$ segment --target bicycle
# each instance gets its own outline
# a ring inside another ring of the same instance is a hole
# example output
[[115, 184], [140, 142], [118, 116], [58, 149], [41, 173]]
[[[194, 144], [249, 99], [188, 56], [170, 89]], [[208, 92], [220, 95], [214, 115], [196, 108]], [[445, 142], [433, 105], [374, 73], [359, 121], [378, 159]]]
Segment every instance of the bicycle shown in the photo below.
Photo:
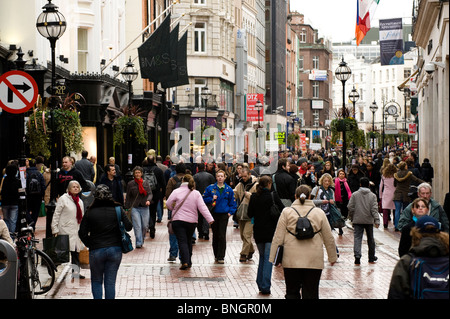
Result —
[[34, 237], [34, 229], [30, 226], [22, 227], [17, 237], [16, 244], [16, 249], [19, 262], [17, 286], [18, 284], [18, 299], [34, 299], [34, 296], [43, 294], [49, 291], [53, 286], [55, 282], [55, 274], [57, 269], [55, 264], [47, 254], [36, 248], [36, 244], [40, 241]]

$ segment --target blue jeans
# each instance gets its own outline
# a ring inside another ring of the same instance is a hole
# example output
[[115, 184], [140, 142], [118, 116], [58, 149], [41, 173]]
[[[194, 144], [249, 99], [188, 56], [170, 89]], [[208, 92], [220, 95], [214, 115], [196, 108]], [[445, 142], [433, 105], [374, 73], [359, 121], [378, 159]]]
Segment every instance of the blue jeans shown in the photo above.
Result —
[[[169, 246], [170, 244], [169, 251], [169, 256], [172, 257], [178, 257], [179, 253], [179, 250], [178, 241], [175, 234], [169, 234]], [[168, 213], [168, 219], [170, 219], [172, 215], [172, 211], [169, 210]]]
[[150, 215], [148, 206], [144, 207], [142, 207], [132, 208], [131, 214], [133, 226], [134, 231], [136, 240], [136, 247], [140, 247], [143, 245], [145, 236], [148, 229]]
[[18, 205], [5, 205], [7, 206], [2, 206], [3, 216], [5, 222], [10, 233], [12, 233], [16, 231], [16, 226], [18, 215]]
[[269, 293], [271, 286], [271, 277], [273, 266], [271, 262], [269, 262], [269, 258], [271, 246], [271, 241], [266, 243], [257, 243], [257, 247], [260, 255], [258, 268], [256, 282], [260, 291], [264, 293]]
[[394, 200], [395, 208], [394, 221], [395, 229], [398, 229], [398, 223], [400, 216], [400, 215], [402, 211], [407, 205], [408, 204], [404, 205], [406, 204], [402, 201]]
[[157, 220], [162, 220], [163, 216], [163, 203], [161, 199], [159, 202], [158, 200], [157, 207]]
[[89, 252], [89, 258], [91, 278], [91, 287], [94, 300], [95, 299], [102, 299], [103, 283], [105, 288], [105, 299], [115, 299], [115, 284], [118, 271], [122, 258], [122, 252], [121, 247], [117, 246], [108, 247], [91, 250]]

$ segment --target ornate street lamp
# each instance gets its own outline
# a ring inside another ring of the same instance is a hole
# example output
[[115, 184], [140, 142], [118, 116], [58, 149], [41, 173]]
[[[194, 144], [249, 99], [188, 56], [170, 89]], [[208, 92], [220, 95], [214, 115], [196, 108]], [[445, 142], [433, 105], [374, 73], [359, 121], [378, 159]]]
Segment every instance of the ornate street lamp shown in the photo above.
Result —
[[374, 121], [375, 114], [378, 109], [378, 107], [375, 101], [369, 107], [373, 114], [372, 123], [372, 149], [375, 148], [374, 137], [375, 139], [374, 132], [375, 134]]
[[204, 124], [202, 133], [203, 139], [204, 137], [204, 152], [206, 149], [206, 137], [204, 136], [204, 131], [206, 130], [207, 122], [207, 112], [208, 100], [209, 100], [211, 96], [211, 92], [207, 86], [207, 85], [204, 87], [202, 87], [201, 92], [201, 97], [204, 102], [205, 111]]
[[258, 163], [258, 151], [259, 147], [258, 146], [259, 142], [259, 138], [260, 120], [260, 112], [263, 108], [263, 105], [260, 100], [257, 100], [256, 105], [255, 103], [254, 109], [258, 111], [257, 119], [258, 121], [258, 125], [256, 133], [256, 157]]
[[[128, 83], [129, 97], [128, 103], [128, 107], [132, 107], [132, 83], [138, 76], [138, 71], [135, 69], [130, 57], [126, 65], [121, 72], [122, 78]], [[130, 139], [130, 134], [126, 134], [128, 152], [127, 165], [127, 172], [125, 175], [125, 180], [127, 183], [133, 179], [133, 174], [131, 170], [132, 162], [132, 147]]]
[[129, 98], [128, 105], [131, 106], [132, 96], [132, 83], [138, 76], [138, 71], [135, 69], [130, 56], [129, 60], [124, 68], [121, 73], [122, 77], [128, 84], [129, 94]]
[[[342, 82], [343, 88], [342, 115], [344, 119], [347, 117], [347, 113], [345, 107], [345, 82], [350, 78], [351, 74], [351, 70], [348, 66], [343, 57], [342, 56], [342, 61], [340, 62], [338, 67], [335, 71], [335, 75], [338, 80]], [[346, 132], [344, 128], [343, 133], [343, 167], [345, 171], [346, 163]]]
[[[47, 4], [41, 9], [45, 10], [38, 16], [36, 23], [37, 31], [44, 37], [50, 41], [52, 66], [51, 89], [52, 97], [55, 92], [56, 84], [56, 61], [55, 54], [56, 42], [64, 33], [66, 29], [66, 21], [64, 15], [58, 11], [58, 7], [49, 0]], [[51, 227], [51, 223], [54, 211], [56, 207], [57, 187], [57, 175], [56, 152], [56, 143], [54, 115], [54, 111], [52, 106], [51, 108], [50, 115], [50, 126], [52, 130], [51, 141], [51, 157], [50, 161], [51, 165], [51, 181], [50, 200], [47, 206], [46, 231], [46, 237], [52, 237]], [[53, 106], [53, 102], [49, 104]]]
[[58, 11], [58, 7], [49, 0], [48, 3], [43, 7], [44, 11], [38, 16], [36, 24], [37, 29], [39, 33], [50, 41], [51, 48], [52, 68], [52, 84], [51, 91], [53, 95], [56, 85], [55, 58], [55, 54], [56, 42], [64, 33], [66, 29], [66, 21], [64, 15]]
[[353, 88], [350, 93], [349, 95], [349, 99], [352, 101], [353, 105], [353, 117], [356, 118], [356, 102], [359, 100], [360, 96], [358, 92], [355, 88], [355, 86], [353, 86]]

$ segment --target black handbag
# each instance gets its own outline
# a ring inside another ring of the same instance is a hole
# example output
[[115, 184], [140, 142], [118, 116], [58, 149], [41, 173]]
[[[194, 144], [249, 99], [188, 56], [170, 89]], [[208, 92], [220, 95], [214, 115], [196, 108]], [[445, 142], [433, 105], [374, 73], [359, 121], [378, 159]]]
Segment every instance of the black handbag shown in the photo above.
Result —
[[131, 242], [131, 237], [125, 229], [123, 223], [121, 219], [121, 211], [119, 206], [116, 206], [115, 208], [118, 220], [120, 232], [121, 232], [122, 252], [125, 254], [133, 250], [132, 241]]
[[271, 195], [273, 203], [272, 204], [270, 208], [270, 218], [271, 216], [274, 220], [278, 220], [279, 217], [281, 213], [278, 207], [275, 202], [274, 197], [273, 191], [272, 193], [271, 191]]
[[43, 239], [43, 250], [52, 260], [56, 265], [69, 262], [70, 258], [70, 254], [69, 235], [58, 235], [58, 236], [46, 238]]

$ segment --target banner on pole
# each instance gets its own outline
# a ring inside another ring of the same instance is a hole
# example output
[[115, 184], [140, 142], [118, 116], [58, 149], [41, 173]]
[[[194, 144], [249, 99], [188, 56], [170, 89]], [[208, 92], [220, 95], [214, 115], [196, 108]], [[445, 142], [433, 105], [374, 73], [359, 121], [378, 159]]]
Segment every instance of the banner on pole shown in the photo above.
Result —
[[393, 19], [385, 19], [379, 21], [379, 29], [380, 51], [380, 55], [381, 65], [399, 65], [404, 64], [403, 49], [403, 39], [402, 18], [397, 18]]

